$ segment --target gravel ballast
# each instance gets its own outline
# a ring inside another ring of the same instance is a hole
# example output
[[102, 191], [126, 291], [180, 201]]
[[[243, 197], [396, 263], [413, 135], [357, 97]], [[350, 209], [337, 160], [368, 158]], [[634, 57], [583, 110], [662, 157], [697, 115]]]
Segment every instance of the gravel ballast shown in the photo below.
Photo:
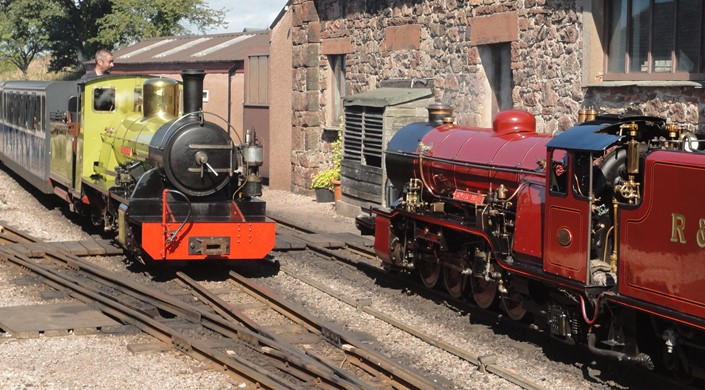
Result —
[[[221, 389], [242, 388], [237, 380], [203, 363], [174, 351], [131, 353], [129, 346], [156, 343], [155, 339], [143, 334], [123, 334], [75, 335], [21, 339], [0, 332], [0, 389], [98, 389], [129, 388], [152, 389]], [[480, 389], [514, 389], [518, 387], [491, 375], [480, 373], [477, 368], [428, 346], [389, 326], [380, 324], [294, 280], [283, 271], [260, 280], [325, 319], [339, 322], [340, 326], [356, 333], [369, 335], [383, 341], [381, 348], [392, 355], [416, 361], [415, 365], [450, 380], [457, 388]], [[67, 218], [65, 208], [51, 198], [28, 193], [14, 178], [0, 169], [0, 220], [45, 241], [72, 241], [90, 239], [96, 232], [87, 232]], [[263, 197], [267, 202], [268, 213], [274, 217], [293, 221], [310, 229], [320, 231], [329, 229], [344, 232], [356, 232], [354, 220], [336, 215], [333, 203], [317, 203], [310, 197], [265, 188]], [[36, 279], [10, 266], [0, 266], [0, 307], [65, 302], [71, 298], [44, 299], [41, 294], [51, 290]], [[594, 382], [585, 381], [580, 367], [563, 364], [558, 376], [549, 378], [543, 374], [535, 378], [553, 388], [557, 387], [583, 389], [608, 388]], [[433, 318], [415, 318], [392, 300], [377, 301], [390, 314], [407, 320], [431, 333], [445, 327], [435, 323]], [[153, 275], [142, 269], [136, 273], [129, 264], [116, 257], [91, 257], [90, 261], [112, 271], [124, 272], [134, 278], [150, 281]], [[337, 286], [333, 287], [349, 289], [348, 295], [364, 298], [371, 293], [362, 286]], [[216, 281], [204, 281], [209, 288], [216, 290], [228, 283]], [[532, 355], [539, 347], [527, 345]], [[455, 341], [461, 345], [465, 339]], [[279, 256], [290, 256], [286, 254], [273, 254]]]

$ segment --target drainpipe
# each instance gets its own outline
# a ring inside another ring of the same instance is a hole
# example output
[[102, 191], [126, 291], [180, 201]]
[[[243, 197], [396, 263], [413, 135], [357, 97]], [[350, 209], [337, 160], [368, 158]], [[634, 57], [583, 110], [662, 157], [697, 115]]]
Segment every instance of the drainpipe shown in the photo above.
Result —
[[229, 68], [227, 73], [228, 75], [228, 97], [227, 101], [228, 103], [227, 114], [227, 118], [228, 132], [230, 131], [231, 119], [231, 111], [232, 103], [231, 105], [232, 93], [232, 75], [235, 70], [238, 64], [234, 64]]

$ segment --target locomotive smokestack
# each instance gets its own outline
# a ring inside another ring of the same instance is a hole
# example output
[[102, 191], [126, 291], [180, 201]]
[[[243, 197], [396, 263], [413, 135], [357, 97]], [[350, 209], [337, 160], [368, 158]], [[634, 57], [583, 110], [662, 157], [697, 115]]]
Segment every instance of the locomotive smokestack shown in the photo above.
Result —
[[[435, 126], [439, 126], [446, 123], [446, 118], [450, 118], [453, 114], [453, 110], [451, 106], [446, 104], [438, 103], [434, 103], [427, 107], [429, 118], [429, 122]], [[452, 120], [449, 121], [452, 123]]]
[[188, 69], [181, 72], [183, 83], [183, 109], [185, 114], [201, 111], [202, 109], [203, 95], [203, 82], [205, 75], [205, 70]]

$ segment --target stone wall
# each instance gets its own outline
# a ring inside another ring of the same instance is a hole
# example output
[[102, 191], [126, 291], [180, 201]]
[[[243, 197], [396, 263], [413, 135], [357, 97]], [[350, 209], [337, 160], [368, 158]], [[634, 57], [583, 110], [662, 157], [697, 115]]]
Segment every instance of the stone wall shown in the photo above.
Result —
[[432, 79], [435, 100], [453, 106], [457, 123], [468, 125], [487, 123], [488, 110], [487, 103], [488, 85], [478, 46], [493, 43], [507, 42], [511, 47], [512, 102], [513, 108], [525, 110], [537, 116], [537, 131], [548, 132], [565, 129], [575, 124], [581, 107], [594, 107], [604, 112], [639, 112], [647, 115], [672, 114], [676, 122], [693, 123], [698, 127], [703, 97], [691, 88], [655, 87], [592, 88], [582, 75], [600, 73], [583, 69], [584, 42], [583, 29], [584, 6], [595, 7], [603, 3], [594, 0], [383, 0], [377, 1], [293, 0], [294, 68], [294, 139], [292, 157], [294, 164], [293, 189], [304, 192], [310, 180], [326, 157], [326, 142], [323, 130], [326, 101], [326, 54], [338, 52], [346, 55], [347, 95], [378, 88], [381, 81], [392, 79]]

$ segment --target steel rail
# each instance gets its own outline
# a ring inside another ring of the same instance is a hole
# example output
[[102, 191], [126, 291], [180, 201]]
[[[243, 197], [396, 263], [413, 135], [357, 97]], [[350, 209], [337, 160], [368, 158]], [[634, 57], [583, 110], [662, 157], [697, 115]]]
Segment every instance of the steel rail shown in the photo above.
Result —
[[[101, 295], [120, 293], [122, 296], [131, 298], [144, 303], [134, 310], [144, 318], [151, 318], [149, 307], [156, 308], [195, 323], [231, 339], [238, 339], [254, 347], [259, 347], [260, 352], [280, 362], [275, 367], [304, 382], [314, 382], [318, 388], [343, 389], [372, 389], [376, 387], [359, 380], [353, 375], [329, 363], [325, 364], [322, 360], [302, 353], [288, 343], [283, 343], [276, 337], [263, 331], [259, 335], [256, 325], [250, 330], [234, 317], [227, 318], [219, 317], [173, 297], [161, 291], [127, 280], [122, 279], [109, 272], [72, 255], [53, 249], [43, 251], [46, 257], [64, 263], [68, 269], [85, 273], [82, 279], [88, 279], [95, 283], [100, 283], [100, 287], [94, 289], [86, 288], [93, 293]], [[176, 335], [167, 339], [146, 330], [133, 320], [119, 311], [110, 310], [102, 303], [97, 308], [127, 323], [131, 323], [160, 340], [173, 345], [178, 349], [188, 353], [194, 348], [194, 340]], [[47, 278], [46, 274], [41, 274], [52, 287], [74, 289], [71, 285]], [[0, 245], [0, 253], [13, 254], [21, 258], [22, 256]], [[73, 284], [78, 285], [79, 280], [72, 280]], [[84, 293], [75, 298], [85, 298]], [[215, 310], [223, 315], [223, 309]], [[91, 299], [80, 299], [89, 303]], [[215, 296], [211, 293], [207, 293], [211, 298]], [[115, 303], [122, 298], [114, 298]], [[208, 291], [200, 288], [201, 292]], [[221, 302], [222, 307], [226, 306]]]
[[26, 233], [10, 227], [6, 225], [4, 221], [0, 221], [0, 240], [12, 243], [25, 242], [37, 242], [37, 239]]
[[[340, 295], [318, 282], [295, 273], [283, 266], [280, 269], [295, 278], [336, 298], [349, 305], [416, 337], [433, 346], [456, 356], [476, 366], [482, 371], [489, 372], [527, 390], [541, 390], [546, 389], [515, 373], [511, 370], [497, 365], [495, 356], [477, 356], [447, 343], [435, 337], [423, 333], [408, 325], [394, 319], [381, 312]], [[307, 241], [304, 237], [300, 237], [309, 249], [324, 255], [336, 261], [341, 261], [346, 264], [356, 267], [373, 268], [368, 264], [348, 259], [343, 256], [328, 249]], [[369, 249], [354, 244], [346, 243], [347, 249], [364, 256], [375, 256]], [[294, 223], [276, 221], [283, 224], [289, 229], [309, 233], [308, 229], [299, 229]]]
[[256, 285], [243, 277], [231, 271], [229, 280], [255, 297], [266, 303], [282, 314], [303, 326], [313, 333], [320, 335], [335, 345], [342, 347], [347, 352], [355, 356], [380, 373], [379, 377], [387, 381], [392, 387], [400, 389], [429, 389], [442, 388], [439, 384], [433, 382], [409, 368], [401, 365], [387, 357], [365, 347], [361, 341], [342, 331], [333, 329], [333, 326], [311, 316], [304, 309], [283, 301], [276, 293], [264, 287]]
[[285, 388], [291, 385], [288, 381], [260, 367], [237, 356], [230, 356], [215, 350], [204, 343], [190, 337], [150, 317], [139, 311], [82, 286], [80, 280], [64, 275], [59, 274], [56, 270], [51, 270], [41, 266], [23, 255], [9, 251], [0, 245], [0, 256], [12, 263], [30, 270], [46, 279], [47, 283], [58, 289], [66, 288], [72, 291], [71, 296], [85, 303], [97, 305], [101, 311], [137, 328], [165, 343], [172, 345], [179, 350], [194, 357], [205, 358], [225, 368], [253, 386], [261, 386], [273, 389]]
[[[47, 255], [66, 262], [70, 268], [91, 274], [101, 279], [99, 282], [161, 310], [199, 324], [208, 329], [229, 338], [242, 340], [252, 346], [259, 347], [260, 351], [284, 361], [284, 365], [289, 369], [288, 373], [304, 381], [308, 377], [315, 378], [318, 384], [323, 387], [348, 389], [367, 388], [365, 384], [356, 380], [352, 375], [328, 366], [324, 366], [309, 356], [299, 353], [294, 353], [288, 344], [284, 344], [279, 340], [266, 332], [259, 333], [255, 326], [251, 331], [239, 321], [232, 322], [227, 319], [204, 311], [163, 292], [128, 280], [117, 278], [111, 273], [74, 256], [61, 254], [54, 251], [48, 251]], [[291, 367], [297, 367], [299, 375], [292, 374]], [[279, 354], [271, 353], [273, 351], [283, 351]]]
[[[201, 301], [205, 302], [219, 314], [229, 321], [241, 324], [253, 332], [277, 342], [282, 349], [295, 356], [299, 356], [303, 360], [310, 360], [315, 366], [317, 362], [321, 367], [315, 367], [309, 366], [309, 370], [313, 371], [320, 370], [327, 371], [327, 375], [336, 375], [350, 382], [350, 389], [373, 389], [374, 387], [360, 380], [350, 373], [340, 368], [335, 366], [329, 362], [311, 358], [289, 343], [276, 334], [265, 331], [262, 327], [246, 314], [230, 305], [189, 277], [181, 272], [177, 272], [177, 277], [187, 286], [191, 289]], [[266, 351], [272, 355], [276, 355], [276, 351], [270, 348]]]
[[420, 331], [409, 325], [395, 319], [382, 312], [370, 307], [369, 305], [361, 304], [356, 300], [345, 297], [319, 282], [305, 276], [298, 274], [285, 266], [281, 266], [280, 269], [292, 277], [301, 281], [335, 298], [356, 309], [372, 316], [417, 338], [426, 343], [458, 357], [476, 366], [482, 370], [498, 376], [516, 385], [528, 390], [543, 390], [545, 388], [517, 375], [510, 370], [494, 364], [493, 360], [497, 360], [494, 355], [484, 356], [476, 356], [462, 349], [443, 341], [438, 338]]

